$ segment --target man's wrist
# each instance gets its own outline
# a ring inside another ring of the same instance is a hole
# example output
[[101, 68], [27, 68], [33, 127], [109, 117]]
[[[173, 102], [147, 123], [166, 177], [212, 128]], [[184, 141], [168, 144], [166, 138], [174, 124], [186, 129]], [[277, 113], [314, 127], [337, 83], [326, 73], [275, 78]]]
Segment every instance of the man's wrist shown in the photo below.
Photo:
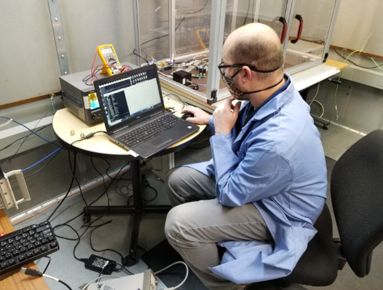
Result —
[[225, 132], [216, 132], [215, 135], [216, 136], [220, 135], [221, 136], [225, 138], [229, 138], [228, 139], [232, 138], [232, 136], [230, 132], [226, 133], [228, 132], [223, 133]]
[[230, 134], [230, 131], [225, 131], [217, 130], [216, 128], [215, 135], [226, 134]]

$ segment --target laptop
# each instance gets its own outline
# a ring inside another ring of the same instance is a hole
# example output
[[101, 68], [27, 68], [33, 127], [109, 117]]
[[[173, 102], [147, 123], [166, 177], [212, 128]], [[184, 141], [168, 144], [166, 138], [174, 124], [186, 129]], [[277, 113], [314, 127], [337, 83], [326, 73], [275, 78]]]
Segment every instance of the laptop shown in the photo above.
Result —
[[199, 130], [198, 126], [175, 116], [171, 113], [165, 111], [156, 64], [152, 64], [94, 81], [95, 88], [107, 133], [112, 142], [128, 150], [132, 150], [142, 157], [147, 158], [155, 154], [181, 140]]

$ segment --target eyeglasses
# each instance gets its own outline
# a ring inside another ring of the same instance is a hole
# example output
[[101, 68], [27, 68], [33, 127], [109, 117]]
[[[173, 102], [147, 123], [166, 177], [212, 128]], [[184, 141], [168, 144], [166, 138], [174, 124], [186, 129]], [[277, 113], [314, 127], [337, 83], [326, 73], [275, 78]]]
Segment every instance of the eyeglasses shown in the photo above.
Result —
[[[225, 76], [226, 69], [232, 67], [238, 67], [243, 68], [241, 67], [246, 66], [248, 67], [253, 71], [261, 73], [268, 73], [273, 72], [280, 68], [280, 67], [270, 70], [260, 70], [255, 67], [255, 66], [243, 63], [234, 64], [230, 65], [226, 65], [221, 62], [218, 66], [218, 68], [220, 72], [223, 77]], [[240, 70], [233, 75], [234, 76], [238, 74]]]

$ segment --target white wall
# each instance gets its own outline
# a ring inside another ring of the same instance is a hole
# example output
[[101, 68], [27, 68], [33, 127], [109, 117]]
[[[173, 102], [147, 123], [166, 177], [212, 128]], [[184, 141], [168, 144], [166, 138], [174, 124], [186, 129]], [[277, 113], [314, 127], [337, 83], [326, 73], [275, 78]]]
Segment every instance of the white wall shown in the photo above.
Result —
[[[350, 66], [342, 72], [342, 78], [373, 87], [379, 89], [383, 89], [383, 67], [377, 68], [375, 63], [371, 59], [371, 57], [356, 53], [350, 55], [352, 51], [362, 51], [368, 54], [382, 58], [375, 58], [376, 63], [383, 64], [383, 24], [381, 18], [383, 11], [383, 1], [379, 0], [367, 0], [363, 1], [355, 0], [343, 0], [341, 3], [331, 43], [335, 46], [349, 49], [350, 51], [339, 51], [344, 57], [351, 57], [349, 59], [358, 65], [354, 65], [348, 62]], [[338, 56], [335, 52], [330, 50], [330, 58], [340, 61], [346, 61]], [[359, 67], [362, 66], [367, 68]]]
[[383, 1], [379, 0], [366, 0], [362, 1], [358, 0], [343, 0], [341, 3], [333, 37], [331, 43], [336, 46], [348, 48], [354, 50], [362, 50], [371, 54], [378, 55], [383, 57], [383, 23], [382, 19], [383, 7]]
[[[48, 2], [57, 0], [0, 0], [0, 34], [2, 54], [0, 58], [0, 105], [6, 104], [55, 92], [60, 91], [59, 77], [60, 73]], [[71, 73], [90, 69], [97, 46], [103, 44], [110, 43], [114, 45], [121, 62], [134, 60], [129, 58], [134, 48], [133, 17], [132, 0], [84, 0], [80, 1], [74, 0], [60, 0], [59, 4], [61, 19], [59, 19], [63, 29], [63, 38], [68, 56], [69, 69]]]

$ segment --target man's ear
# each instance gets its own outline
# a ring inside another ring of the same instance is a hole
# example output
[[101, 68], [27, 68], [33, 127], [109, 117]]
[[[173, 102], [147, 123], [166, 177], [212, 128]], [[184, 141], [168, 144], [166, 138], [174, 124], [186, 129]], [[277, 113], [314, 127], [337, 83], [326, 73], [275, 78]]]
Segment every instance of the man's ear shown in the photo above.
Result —
[[243, 72], [242, 81], [245, 83], [249, 82], [253, 76], [251, 69], [247, 66], [243, 66], [242, 68]]

